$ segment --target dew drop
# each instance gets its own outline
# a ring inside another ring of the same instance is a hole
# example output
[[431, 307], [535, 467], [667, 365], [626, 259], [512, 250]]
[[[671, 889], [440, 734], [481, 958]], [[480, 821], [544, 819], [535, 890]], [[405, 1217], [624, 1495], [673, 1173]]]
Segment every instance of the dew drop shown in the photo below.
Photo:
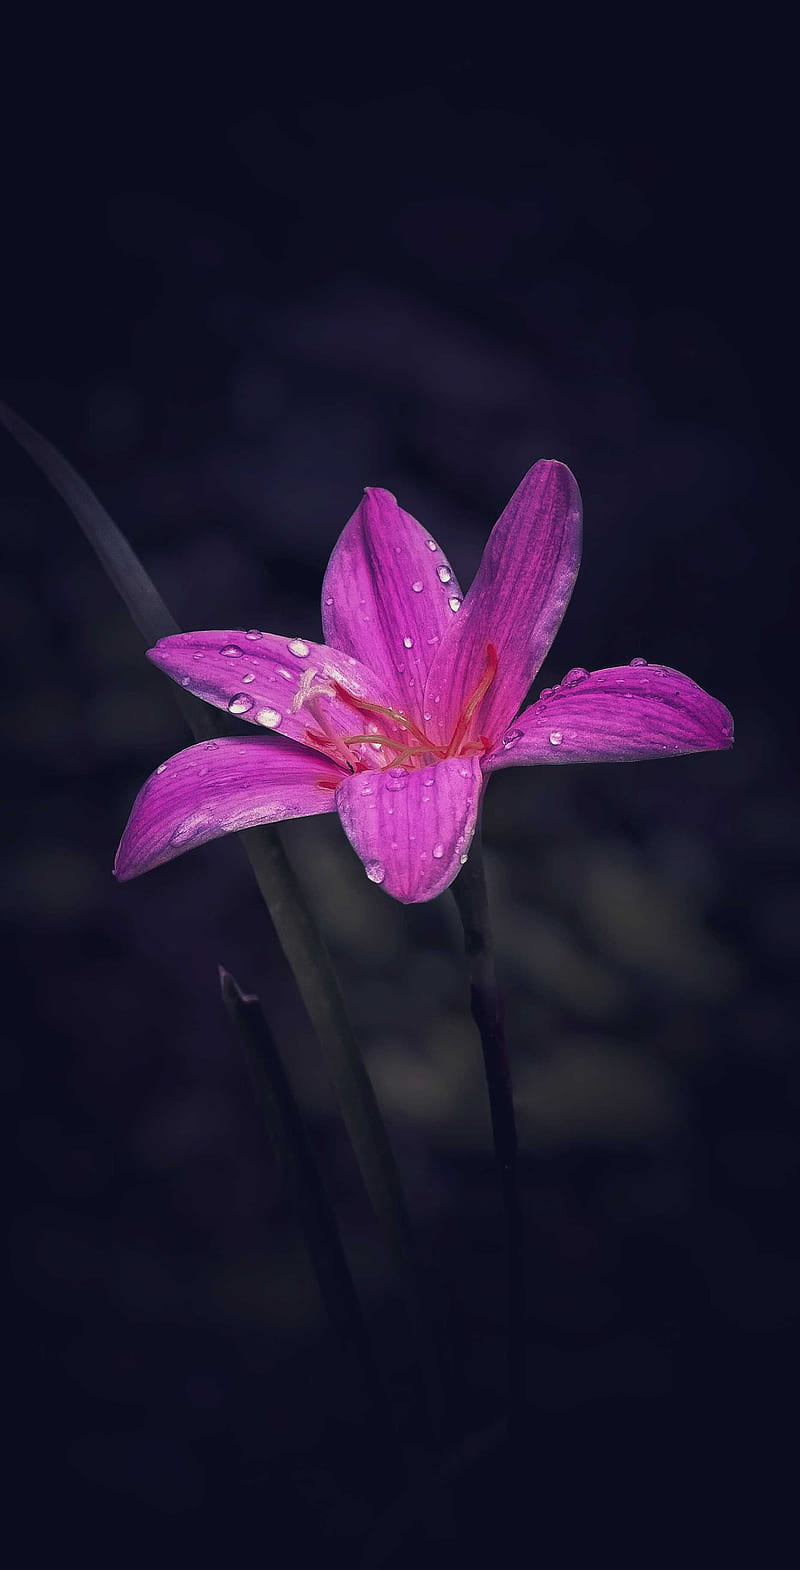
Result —
[[441, 859], [444, 854], [444, 847], [441, 843], [434, 845], [432, 852], [433, 859]]
[[461, 606], [461, 599], [457, 596], [453, 596], [448, 599], [448, 605], [452, 612], [457, 612]]
[[434, 552], [438, 549], [436, 542], [431, 538], [427, 538], [426, 543], [427, 547], [430, 551]]
[[201, 660], [205, 657], [203, 651], [198, 651], [194, 653], [193, 657], [196, 661]]
[[405, 670], [405, 663], [399, 662], [396, 667], [398, 674], [403, 674]]
[[423, 590], [424, 585], [423, 585], [422, 581], [418, 580], [412, 583], [412, 591], [415, 593], [421, 593]]
[[440, 640], [439, 634], [434, 634], [426, 640], [429, 645], [436, 645]]
[[251, 672], [243, 675], [242, 680], [243, 684], [248, 684], [252, 683], [255, 679], [255, 673]]
[[522, 729], [512, 729], [502, 738], [502, 745], [504, 749], [509, 748], [516, 744], [523, 735]]
[[545, 700], [552, 696], [556, 689], [552, 687], [548, 687], [543, 689], [539, 696], [539, 701]]
[[247, 695], [243, 693], [236, 693], [229, 701], [227, 705], [228, 712], [235, 715], [239, 715], [249, 712], [254, 706], [253, 700]]
[[215, 741], [209, 741], [204, 744], [204, 750], [207, 751], [213, 750], [217, 750], [219, 744]]
[[413, 645], [413, 639], [406, 635], [403, 639], [403, 644], [405, 648], [410, 649]]
[[549, 734], [549, 741], [551, 745], [556, 746], [562, 742], [563, 737], [562, 732], [555, 730]]
[[220, 649], [220, 655], [230, 658], [242, 657], [243, 651], [237, 644], [227, 644]]
[[460, 864], [465, 865], [468, 859], [468, 855], [463, 853], [460, 857]]
[[385, 779], [385, 787], [387, 791], [399, 791], [406, 788], [408, 781], [408, 774], [405, 769], [399, 767], [390, 769], [386, 772]]
[[459, 771], [460, 776], [465, 779], [470, 777], [470, 771], [467, 767], [462, 767]]
[[276, 710], [267, 707], [259, 710], [256, 716], [257, 722], [264, 727], [270, 729], [274, 729], [281, 723], [281, 714]]
[[371, 785], [365, 784], [362, 788], [361, 792], [362, 796], [369, 796], [373, 794], [373, 790]]
[[289, 642], [287, 646], [290, 652], [296, 656], [302, 658], [307, 657], [310, 651], [307, 643], [300, 639], [294, 639]]
[[386, 874], [386, 870], [382, 863], [378, 861], [370, 861], [365, 864], [366, 877], [375, 884], [381, 884], [385, 880]]
[[638, 667], [646, 666], [648, 662], [644, 657], [635, 657], [629, 662], [631, 666]]
[[432, 776], [423, 779], [423, 785], [427, 787], [433, 786], [434, 782], [434, 778]]
[[293, 681], [295, 678], [293, 673], [284, 668], [278, 668], [278, 674], [287, 681]]
[[563, 679], [560, 685], [568, 688], [573, 687], [581, 681], [587, 678], [589, 673], [585, 668], [579, 667], [570, 669]]
[[180, 683], [183, 688], [188, 688], [190, 684], [191, 678], [187, 675], [182, 677]]
[[262, 638], [263, 635], [261, 631], [257, 629], [248, 629], [245, 633], [245, 637], [249, 640], [254, 641]]
[[442, 584], [446, 584], [450, 582], [452, 578], [452, 574], [449, 568], [444, 565], [442, 565], [437, 568], [437, 576]]
[[164, 773], [168, 767], [166, 762], [158, 766], [155, 772], [159, 775]]
[[330, 606], [334, 604], [333, 596], [329, 595], [325, 597], [325, 605]]

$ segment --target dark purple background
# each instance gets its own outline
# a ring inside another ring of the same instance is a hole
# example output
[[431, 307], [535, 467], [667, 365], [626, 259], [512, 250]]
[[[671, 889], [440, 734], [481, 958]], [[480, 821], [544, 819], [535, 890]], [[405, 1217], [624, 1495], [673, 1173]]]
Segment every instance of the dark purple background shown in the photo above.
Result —
[[[640, 766], [508, 771], [493, 781], [486, 807], [487, 850], [525, 1162], [534, 1455], [523, 1494], [532, 1544], [562, 1530], [620, 1546], [653, 1488], [658, 1531], [696, 1495], [709, 1530], [740, 1529], [762, 1468], [781, 1498], [781, 1423], [800, 1298], [797, 1228], [799, 1079], [794, 1039], [800, 896], [793, 746], [794, 495], [788, 476], [789, 394], [786, 112], [780, 41], [678, 26], [586, 34], [574, 15], [576, 54], [544, 35], [434, 38], [397, 19], [395, 40], [318, 34], [309, 16], [306, 53], [281, 36], [96, 34], [19, 54], [8, 119], [4, 256], [4, 398], [65, 451], [126, 532], [185, 627], [253, 625], [315, 638], [325, 559], [366, 483], [386, 486], [432, 530], [468, 582], [492, 523], [529, 464], [543, 454], [569, 462], [585, 497], [585, 556], [577, 590], [542, 680], [643, 655], [683, 669], [733, 709], [735, 752]], [[419, 1432], [401, 1314], [318, 1056], [255, 889], [234, 842], [210, 846], [131, 886], [111, 881], [112, 857], [138, 784], [186, 738], [168, 692], [66, 509], [4, 437], [0, 505], [9, 566], [2, 586], [10, 827], [2, 881], [8, 936], [6, 1073], [17, 1158], [10, 1254], [20, 1316], [21, 1420], [29, 1517], [101, 1556], [105, 1544], [264, 1546], [291, 1530], [296, 1554], [320, 1544], [347, 1557], [388, 1486], [371, 1457], [349, 1368], [331, 1341], [218, 999], [217, 962], [261, 995], [302, 1097], [407, 1435]], [[477, 1047], [467, 1015], [452, 902], [404, 910], [370, 886], [333, 818], [289, 825], [284, 839], [326, 931], [398, 1153], [423, 1252], [438, 1284], [470, 1427], [495, 1417], [501, 1374], [500, 1224]], [[503, 1540], [494, 1475], [458, 1505], [473, 1544]]]

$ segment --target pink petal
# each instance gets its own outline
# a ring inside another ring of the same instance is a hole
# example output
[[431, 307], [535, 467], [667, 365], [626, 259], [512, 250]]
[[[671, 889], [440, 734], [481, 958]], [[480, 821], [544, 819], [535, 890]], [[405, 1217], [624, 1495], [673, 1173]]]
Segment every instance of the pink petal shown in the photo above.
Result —
[[322, 616], [325, 639], [330, 645], [356, 657], [380, 677], [384, 691], [392, 693], [391, 703], [413, 718], [420, 719], [425, 681], [437, 648], [455, 619], [451, 603], [461, 605], [461, 591], [449, 564], [433, 540], [410, 515], [401, 510], [393, 496], [385, 490], [369, 488], [341, 535], [330, 558], [322, 590]]
[[496, 751], [483, 761], [486, 772], [517, 764], [622, 761], [632, 761], [732, 747], [734, 724], [727, 708], [684, 675], [667, 667], [639, 664], [599, 670], [593, 673], [571, 672], [561, 685], [529, 707], [511, 724]]
[[130, 879], [178, 856], [182, 852], [230, 832], [285, 819], [328, 812], [335, 808], [335, 791], [343, 772], [318, 754], [295, 743], [277, 738], [222, 738], [193, 745], [166, 761], [150, 776], [137, 796], [117, 853], [114, 870], [120, 880]]
[[[384, 705], [389, 701], [379, 680], [352, 657], [322, 645], [301, 639], [263, 633], [255, 631], [205, 631], [179, 634], [161, 639], [147, 655], [156, 665], [187, 690], [206, 701], [245, 720], [308, 744], [307, 730], [321, 734], [328, 729], [338, 735], [356, 734], [365, 731], [366, 720], [334, 694], [332, 683], [337, 681], [356, 697]], [[365, 762], [387, 762], [369, 748], [358, 749]]]
[[400, 768], [348, 776], [339, 786], [335, 800], [347, 835], [364, 865], [369, 878], [403, 903], [429, 901], [449, 886], [466, 858], [476, 822], [482, 782], [480, 764], [475, 757], [451, 759], [430, 767], [407, 771]]
[[462, 712], [487, 671], [487, 648], [493, 644], [499, 657], [497, 673], [474, 716], [470, 733], [475, 736], [486, 735], [495, 743], [523, 701], [559, 627], [577, 575], [581, 540], [581, 503], [576, 481], [565, 464], [542, 459], [528, 471], [493, 529], [476, 576], [451, 629], [437, 651], [426, 686], [424, 708], [433, 715], [428, 734], [438, 743], [447, 743]]

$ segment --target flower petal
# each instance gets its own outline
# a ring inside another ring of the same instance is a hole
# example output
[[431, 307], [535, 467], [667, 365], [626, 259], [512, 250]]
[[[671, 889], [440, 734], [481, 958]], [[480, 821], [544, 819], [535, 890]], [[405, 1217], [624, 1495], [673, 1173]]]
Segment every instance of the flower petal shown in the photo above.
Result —
[[499, 660], [496, 676], [474, 715], [472, 735], [486, 735], [495, 742], [519, 708], [555, 636], [571, 594], [579, 566], [581, 538], [581, 503], [577, 485], [568, 467], [556, 461], [540, 460], [528, 471], [492, 531], [474, 581], [447, 636], [439, 647], [426, 685], [424, 709], [433, 715], [428, 734], [438, 743], [448, 743], [460, 715], [487, 672], [487, 647], [494, 644]]
[[148, 778], [136, 799], [115, 860], [114, 874], [123, 881], [142, 874], [188, 850], [227, 833], [281, 820], [331, 811], [335, 808], [335, 789], [341, 780], [343, 771], [312, 750], [278, 738], [223, 738], [190, 746], [164, 763]]
[[364, 864], [368, 877], [403, 903], [429, 901], [449, 886], [465, 860], [476, 824], [482, 781], [480, 765], [475, 757], [451, 759], [433, 766], [407, 771], [400, 768], [348, 776], [340, 785], [335, 799], [347, 836]]
[[436, 544], [416, 520], [399, 507], [393, 495], [385, 490], [369, 488], [343, 531], [332, 553], [323, 583], [322, 614], [325, 642], [356, 657], [380, 677], [385, 692], [391, 692], [393, 705], [419, 720], [424, 686], [436, 650], [455, 619], [451, 603], [461, 605], [461, 591], [450, 566]]
[[[254, 629], [247, 632], [214, 630], [179, 634], [161, 639], [148, 653], [149, 659], [185, 689], [212, 704], [246, 720], [309, 745], [308, 730], [318, 733], [327, 729], [340, 736], [364, 731], [366, 720], [334, 694], [332, 682], [338, 682], [355, 697], [385, 705], [388, 701], [380, 680], [349, 655], [306, 640], [262, 633]], [[366, 763], [385, 763], [387, 759], [369, 748], [357, 748]]]
[[497, 750], [482, 762], [486, 772], [520, 764], [620, 761], [632, 761], [729, 748], [733, 743], [733, 720], [725, 706], [679, 672], [662, 666], [638, 664], [600, 670], [590, 674], [572, 672], [560, 685], [523, 712], [508, 729]]

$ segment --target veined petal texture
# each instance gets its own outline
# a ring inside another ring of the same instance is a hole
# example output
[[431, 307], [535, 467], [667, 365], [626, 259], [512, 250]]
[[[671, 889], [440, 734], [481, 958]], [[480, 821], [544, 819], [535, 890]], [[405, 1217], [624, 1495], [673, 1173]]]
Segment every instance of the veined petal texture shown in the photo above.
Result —
[[369, 488], [334, 548], [323, 582], [322, 615], [325, 642], [357, 658], [380, 678], [389, 703], [420, 720], [424, 687], [434, 655], [461, 607], [461, 592], [453, 571], [434, 539], [398, 503], [388, 491]]
[[173, 756], [150, 776], [137, 796], [116, 856], [114, 871], [119, 880], [131, 879], [205, 842], [231, 832], [286, 819], [334, 811], [336, 787], [342, 779], [342, 771], [319, 754], [282, 738], [253, 737], [220, 739], [196, 744]]
[[475, 757], [451, 759], [426, 768], [407, 771], [401, 768], [349, 776], [338, 787], [336, 802], [344, 829], [365, 867], [368, 878], [404, 904], [433, 899], [451, 884], [466, 859], [477, 819], [482, 782], [480, 764]]
[[476, 575], [453, 625], [437, 650], [426, 686], [424, 708], [432, 714], [431, 738], [446, 744], [464, 707], [478, 687], [487, 667], [487, 648], [492, 644], [498, 655], [497, 673], [474, 716], [473, 731], [496, 742], [519, 708], [555, 636], [571, 594], [579, 566], [581, 543], [581, 503], [577, 485], [568, 467], [556, 461], [540, 460], [528, 471], [492, 531]]
[[511, 723], [494, 752], [483, 760], [485, 772], [520, 764], [620, 761], [634, 761], [729, 748], [733, 742], [733, 720], [724, 705], [678, 671], [645, 662], [592, 672], [573, 671], [548, 695], [543, 696]]

